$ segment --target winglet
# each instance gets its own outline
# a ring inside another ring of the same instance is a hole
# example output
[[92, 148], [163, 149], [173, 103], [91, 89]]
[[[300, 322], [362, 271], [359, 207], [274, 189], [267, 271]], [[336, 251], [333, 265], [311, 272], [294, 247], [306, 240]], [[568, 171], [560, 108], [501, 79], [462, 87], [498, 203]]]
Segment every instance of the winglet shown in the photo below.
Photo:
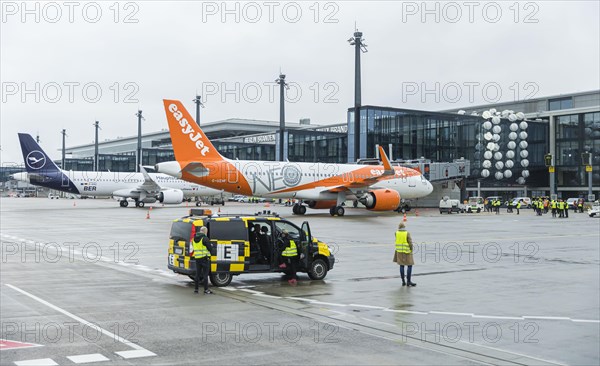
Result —
[[380, 157], [382, 161], [384, 168], [385, 173], [390, 173], [395, 174], [394, 168], [392, 167], [390, 162], [382, 146], [379, 146], [379, 151]]
[[145, 181], [150, 182], [154, 182], [152, 178], [149, 175], [143, 166], [140, 163], [139, 168], [140, 166], [140, 171], [142, 174], [145, 180]]

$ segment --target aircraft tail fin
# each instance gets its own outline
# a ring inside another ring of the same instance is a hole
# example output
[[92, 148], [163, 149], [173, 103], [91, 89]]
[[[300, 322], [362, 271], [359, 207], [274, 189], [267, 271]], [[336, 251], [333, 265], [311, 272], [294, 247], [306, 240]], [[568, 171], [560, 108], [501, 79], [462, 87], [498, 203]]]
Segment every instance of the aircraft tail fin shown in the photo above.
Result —
[[59, 172], [61, 171], [55, 163], [50, 158], [38, 144], [30, 134], [20, 133], [18, 135], [24, 160], [27, 173], [42, 173]]
[[188, 112], [181, 102], [177, 100], [163, 100], [174, 152], [176, 160], [183, 162], [188, 162], [219, 161], [224, 159], [218, 152], [214, 146]]
[[380, 158], [381, 158], [384, 169], [384, 174], [388, 175], [392, 175], [396, 173], [390, 162], [382, 146], [379, 146], [379, 150]]

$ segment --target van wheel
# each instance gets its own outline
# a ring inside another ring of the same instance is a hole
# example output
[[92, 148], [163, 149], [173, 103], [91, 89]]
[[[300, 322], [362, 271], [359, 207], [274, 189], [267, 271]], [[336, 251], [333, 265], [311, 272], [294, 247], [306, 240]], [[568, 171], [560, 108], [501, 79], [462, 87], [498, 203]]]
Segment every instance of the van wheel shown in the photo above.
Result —
[[309, 277], [313, 280], [322, 280], [326, 275], [328, 271], [328, 267], [324, 260], [319, 258], [313, 261], [308, 272]]
[[212, 284], [213, 285], [217, 287], [223, 287], [227, 286], [231, 283], [232, 279], [232, 275], [229, 273], [217, 273], [213, 274], [210, 274], [210, 280]]

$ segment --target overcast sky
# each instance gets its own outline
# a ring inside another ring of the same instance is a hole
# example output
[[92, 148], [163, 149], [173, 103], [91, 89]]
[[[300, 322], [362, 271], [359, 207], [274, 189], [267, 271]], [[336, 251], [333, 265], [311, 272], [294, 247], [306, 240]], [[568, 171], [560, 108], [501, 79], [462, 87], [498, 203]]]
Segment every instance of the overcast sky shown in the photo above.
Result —
[[43, 3], [30, 1], [25, 10], [21, 2], [2, 1], [0, 73], [2, 85], [1, 132], [1, 163], [22, 162], [17, 132], [39, 134], [42, 146], [53, 158], [60, 158], [61, 129], [67, 129], [67, 147], [94, 142], [93, 121], [101, 121], [100, 141], [137, 134], [136, 110], [143, 109], [145, 133], [167, 128], [162, 98], [182, 99], [193, 115], [195, 93], [204, 95], [201, 123], [231, 118], [279, 120], [278, 91], [272, 88], [281, 68], [290, 84], [285, 120], [297, 122], [301, 118], [310, 118], [313, 124], [345, 123], [347, 108], [353, 106], [354, 80], [354, 52], [348, 41], [356, 26], [363, 32], [369, 51], [362, 55], [363, 104], [433, 110], [600, 89], [599, 1], [485, 2], [383, 2], [368, 1], [334, 2], [224, 2], [164, 1]]

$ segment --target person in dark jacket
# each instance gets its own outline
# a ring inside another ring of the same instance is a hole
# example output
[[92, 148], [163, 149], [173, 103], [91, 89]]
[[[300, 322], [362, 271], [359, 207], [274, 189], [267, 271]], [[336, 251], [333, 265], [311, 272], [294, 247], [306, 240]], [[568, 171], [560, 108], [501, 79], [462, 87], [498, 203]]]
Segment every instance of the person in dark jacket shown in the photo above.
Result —
[[282, 250], [281, 255], [283, 262], [284, 266], [279, 266], [282, 268], [286, 268], [289, 273], [290, 277], [288, 283], [294, 287], [297, 283], [297, 277], [298, 253], [298, 249], [296, 244], [294, 240], [290, 238], [288, 232], [284, 229], [278, 241], [278, 247]]
[[208, 279], [210, 268], [210, 258], [212, 247], [209, 239], [206, 235], [208, 231], [206, 227], [203, 226], [196, 232], [192, 242], [194, 251], [194, 255], [196, 266], [195, 285], [195, 289], [194, 293], [198, 293], [199, 284], [202, 278], [204, 289], [204, 294], [212, 294], [212, 291], [208, 289]]

